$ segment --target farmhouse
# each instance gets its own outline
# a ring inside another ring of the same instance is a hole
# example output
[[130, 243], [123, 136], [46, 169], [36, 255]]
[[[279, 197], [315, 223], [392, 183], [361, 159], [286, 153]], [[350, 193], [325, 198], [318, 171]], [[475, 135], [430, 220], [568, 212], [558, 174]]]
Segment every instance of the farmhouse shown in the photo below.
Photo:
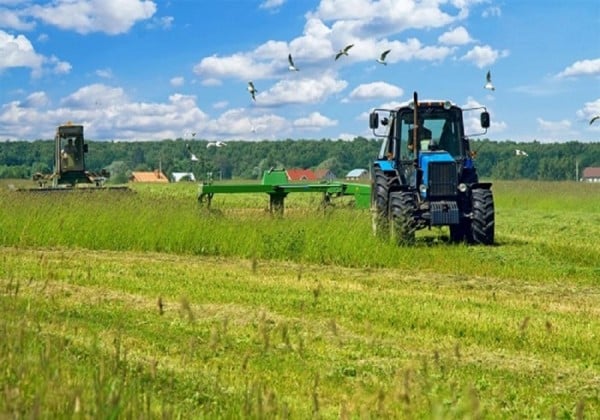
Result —
[[333, 181], [336, 177], [334, 173], [331, 170], [327, 169], [316, 169], [314, 172], [317, 179], [320, 180], [329, 181]]
[[346, 179], [349, 180], [357, 180], [366, 178], [368, 176], [368, 172], [366, 169], [362, 168], [358, 168], [350, 171], [346, 174]]
[[583, 171], [581, 179], [582, 182], [600, 182], [600, 167], [588, 167], [583, 170]]
[[290, 169], [286, 170], [286, 174], [289, 181], [316, 181], [317, 177], [313, 171], [309, 169], [299, 169]]
[[142, 172], [136, 171], [132, 172], [129, 179], [131, 182], [154, 183], [168, 183], [169, 181], [167, 177], [159, 170], [148, 172]]

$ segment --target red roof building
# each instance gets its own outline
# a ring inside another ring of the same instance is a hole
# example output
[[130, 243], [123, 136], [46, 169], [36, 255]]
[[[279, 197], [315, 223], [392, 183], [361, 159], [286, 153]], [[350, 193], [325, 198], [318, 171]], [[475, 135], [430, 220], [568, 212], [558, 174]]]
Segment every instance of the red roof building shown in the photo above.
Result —
[[588, 167], [583, 170], [581, 181], [586, 182], [600, 182], [600, 167]]
[[132, 172], [130, 179], [133, 182], [138, 182], [167, 183], [169, 182], [168, 178], [160, 171], [156, 170], [151, 172]]
[[309, 169], [289, 169], [285, 171], [289, 181], [317, 181], [317, 177], [313, 171]]

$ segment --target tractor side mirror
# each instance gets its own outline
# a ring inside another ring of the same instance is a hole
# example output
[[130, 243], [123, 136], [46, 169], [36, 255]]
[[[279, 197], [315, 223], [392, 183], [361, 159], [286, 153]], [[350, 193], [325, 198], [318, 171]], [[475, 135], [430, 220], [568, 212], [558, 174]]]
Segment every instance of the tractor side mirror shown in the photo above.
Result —
[[481, 127], [485, 129], [489, 128], [490, 126], [490, 114], [486, 111], [485, 111], [481, 113], [480, 118]]
[[379, 124], [379, 116], [377, 112], [371, 112], [369, 116], [369, 127], [374, 130], [378, 128]]

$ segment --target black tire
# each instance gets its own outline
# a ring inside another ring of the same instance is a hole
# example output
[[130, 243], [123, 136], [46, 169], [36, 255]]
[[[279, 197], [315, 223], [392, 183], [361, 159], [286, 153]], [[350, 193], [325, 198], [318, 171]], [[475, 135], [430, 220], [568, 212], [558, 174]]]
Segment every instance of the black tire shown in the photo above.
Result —
[[388, 239], [390, 234], [388, 211], [389, 206], [388, 202], [389, 198], [389, 186], [388, 179], [383, 172], [379, 170], [375, 170], [372, 192], [372, 226], [375, 236], [384, 239]]
[[416, 224], [415, 220], [416, 204], [416, 199], [414, 193], [406, 192], [394, 192], [390, 194], [390, 208], [392, 223], [392, 231], [395, 242], [399, 245], [413, 245], [415, 241]]
[[468, 241], [474, 244], [491, 245], [494, 243], [495, 219], [495, 215], [493, 197], [491, 190], [478, 188], [472, 190], [472, 217]]

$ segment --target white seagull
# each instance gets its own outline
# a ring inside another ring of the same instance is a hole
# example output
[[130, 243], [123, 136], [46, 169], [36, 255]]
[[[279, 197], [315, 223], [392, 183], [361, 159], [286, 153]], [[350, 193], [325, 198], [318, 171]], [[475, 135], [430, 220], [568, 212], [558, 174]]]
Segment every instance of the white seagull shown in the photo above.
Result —
[[291, 53], [289, 54], [288, 55], [288, 62], [289, 64], [288, 69], [291, 71], [299, 71], [299, 70], [295, 65], [293, 61]]
[[337, 60], [343, 55], [349, 56], [348, 55], [348, 51], [355, 45], [353, 44], [349, 44], [337, 53], [335, 57], [335, 60]]
[[389, 49], [385, 51], [384, 51], [376, 61], [381, 64], [386, 65], [387, 65], [387, 62], [385, 61], [386, 57], [391, 50]]
[[253, 82], [249, 80], [248, 84], [247, 89], [251, 95], [251, 96], [254, 101], [256, 100], [255, 95], [258, 92], [254, 86]]
[[486, 83], [483, 88], [493, 91], [495, 90], [495, 88], [492, 83], [491, 76], [491, 72], [488, 70], [486, 77]]
[[516, 149], [515, 152], [516, 155], [519, 156], [528, 156], [527, 152], [526, 152], [522, 150]]
[[[191, 148], [189, 144], [186, 144], [187, 149], [190, 154], [191, 161], [195, 162], [199, 161], [199, 160], [196, 155], [191, 152]], [[195, 136], [195, 133], [194, 134]]]
[[210, 142], [207, 144], [207, 148], [214, 147], [221, 147], [226, 146], [226, 143], [222, 141], [217, 141], [215, 142]]

